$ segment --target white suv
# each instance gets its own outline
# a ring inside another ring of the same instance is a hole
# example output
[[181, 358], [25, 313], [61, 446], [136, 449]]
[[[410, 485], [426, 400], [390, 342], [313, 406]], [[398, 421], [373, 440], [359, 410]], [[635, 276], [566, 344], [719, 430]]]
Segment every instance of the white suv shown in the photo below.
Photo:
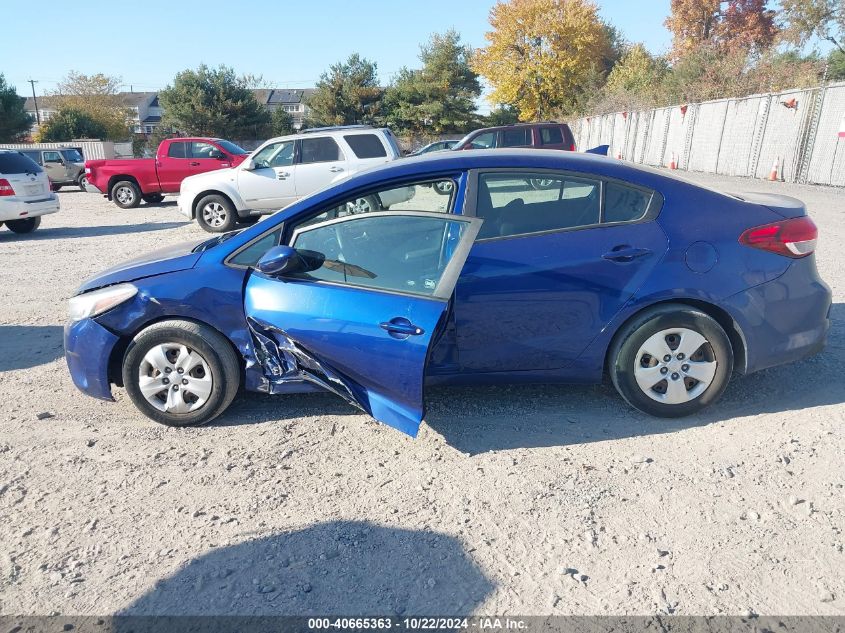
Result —
[[14, 233], [28, 233], [37, 229], [40, 224], [42, 215], [58, 212], [60, 208], [58, 196], [52, 192], [48, 176], [35, 161], [16, 150], [0, 150], [0, 227], [4, 224]]
[[[401, 153], [390, 129], [365, 126], [342, 126], [307, 130], [300, 134], [274, 138], [264, 143], [237, 167], [190, 176], [182, 182], [178, 202], [180, 213], [196, 221], [208, 232], [227, 232], [238, 222], [248, 222], [260, 215], [274, 212], [326, 186], [370, 167], [401, 158]], [[397, 199], [361, 200], [360, 205], [377, 205], [383, 209], [413, 196], [413, 188], [401, 188], [390, 195]]]

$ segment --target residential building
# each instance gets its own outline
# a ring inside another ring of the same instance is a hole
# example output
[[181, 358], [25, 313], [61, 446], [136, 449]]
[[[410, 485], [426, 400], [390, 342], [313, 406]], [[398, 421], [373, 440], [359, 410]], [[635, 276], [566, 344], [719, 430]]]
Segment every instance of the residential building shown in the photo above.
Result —
[[314, 89], [258, 89], [253, 91], [258, 101], [272, 112], [278, 108], [282, 108], [287, 112], [291, 114], [293, 121], [293, 127], [298, 130], [302, 128], [304, 119], [307, 119], [309, 111], [307, 104], [308, 98], [314, 93]]

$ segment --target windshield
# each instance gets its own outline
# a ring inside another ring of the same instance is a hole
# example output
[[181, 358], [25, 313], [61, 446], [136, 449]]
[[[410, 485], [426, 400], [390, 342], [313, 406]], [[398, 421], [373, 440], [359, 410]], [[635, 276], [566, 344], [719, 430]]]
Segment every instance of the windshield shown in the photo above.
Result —
[[223, 149], [231, 154], [238, 155], [248, 154], [249, 152], [245, 150], [237, 145], [229, 141], [225, 140], [218, 140], [217, 143]]
[[75, 149], [67, 149], [60, 151], [67, 162], [84, 162], [83, 156], [79, 150]]

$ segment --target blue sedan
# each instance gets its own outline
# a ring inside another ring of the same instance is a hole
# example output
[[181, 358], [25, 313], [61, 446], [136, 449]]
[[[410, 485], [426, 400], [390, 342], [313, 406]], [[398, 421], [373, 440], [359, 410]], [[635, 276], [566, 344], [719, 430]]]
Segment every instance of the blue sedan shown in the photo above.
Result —
[[[379, 420], [414, 436], [424, 415], [424, 385], [528, 382], [597, 383], [607, 377], [631, 406], [655, 416], [676, 417], [694, 413], [718, 400], [734, 372], [745, 374], [810, 356], [823, 348], [829, 326], [830, 290], [818, 275], [813, 255], [818, 231], [799, 200], [770, 194], [725, 195], [663, 173], [592, 155], [544, 151], [500, 150], [439, 154], [399, 161], [361, 174], [309, 196], [249, 228], [201, 242], [167, 248], [126, 263], [85, 282], [70, 301], [70, 320], [65, 331], [66, 357], [75, 385], [90, 396], [112, 400], [112, 385], [122, 386], [138, 409], [153, 420], [173, 426], [200, 425], [223, 413], [240, 389], [276, 394], [321, 390], [333, 392]], [[402, 187], [411, 199], [388, 208], [381, 202]]]

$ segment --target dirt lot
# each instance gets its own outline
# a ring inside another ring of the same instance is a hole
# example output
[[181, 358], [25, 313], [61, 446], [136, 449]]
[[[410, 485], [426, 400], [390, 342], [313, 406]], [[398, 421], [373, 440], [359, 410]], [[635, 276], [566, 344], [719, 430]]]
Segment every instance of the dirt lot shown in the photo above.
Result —
[[210, 613], [307, 613], [728, 614], [845, 614], [845, 464], [845, 258], [845, 195], [842, 190], [697, 176], [696, 180], [730, 190], [771, 190], [804, 198], [821, 230], [818, 265], [834, 292], [833, 329], [828, 349], [816, 358], [733, 381], [721, 403], [705, 414], [678, 421], [652, 419], [631, 411], [609, 387], [448, 388], [428, 392], [428, 417], [416, 441], [373, 421], [328, 394], [240, 398], [226, 415], [209, 427], [173, 431], [138, 415], [119, 389], [116, 403], [98, 402], [75, 391], [61, 355], [65, 302], [82, 279], [133, 254], [205, 234], [179, 216], [173, 204], [122, 211], [93, 194], [62, 191], [62, 213], [46, 218], [40, 230], [28, 238], [0, 230], [0, 597], [0, 614]]

